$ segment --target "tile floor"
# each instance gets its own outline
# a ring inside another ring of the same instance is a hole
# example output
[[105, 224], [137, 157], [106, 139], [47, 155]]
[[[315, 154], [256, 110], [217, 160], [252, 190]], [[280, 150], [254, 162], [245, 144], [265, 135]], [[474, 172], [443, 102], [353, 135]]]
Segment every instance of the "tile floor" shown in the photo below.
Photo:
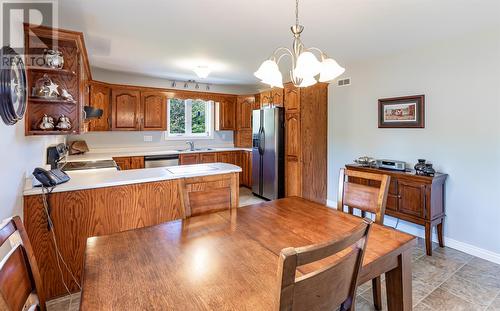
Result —
[[[450, 248], [440, 248], [434, 243], [434, 252], [432, 257], [425, 256], [425, 244], [422, 239], [418, 239], [418, 243], [413, 252], [413, 299], [414, 311], [500, 311], [500, 265], [472, 256]], [[78, 293], [72, 295], [47, 302], [47, 311], [78, 311], [80, 297]], [[356, 311], [369, 311], [374, 310], [372, 300], [371, 281], [359, 286], [356, 304]], [[241, 188], [240, 195], [240, 206], [244, 206], [262, 202], [263, 200], [252, 195], [249, 189]], [[382, 286], [383, 296], [383, 310], [387, 310], [385, 295], [385, 282]], [[72, 303], [69, 309], [70, 297]]]

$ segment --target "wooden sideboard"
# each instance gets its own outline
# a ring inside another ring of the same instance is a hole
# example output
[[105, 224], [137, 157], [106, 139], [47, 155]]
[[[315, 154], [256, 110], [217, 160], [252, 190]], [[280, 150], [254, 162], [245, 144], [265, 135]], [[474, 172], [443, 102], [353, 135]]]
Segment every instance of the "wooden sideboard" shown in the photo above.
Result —
[[[437, 230], [439, 245], [444, 248], [443, 237], [443, 226], [445, 214], [444, 198], [445, 196], [445, 181], [448, 175], [446, 174], [436, 173], [435, 177], [420, 176], [410, 172], [403, 172], [372, 168], [363, 167], [356, 165], [345, 165], [348, 169], [389, 175], [391, 179], [386, 207], [385, 214], [391, 216], [426, 227], [425, 228], [426, 252], [430, 257], [432, 254], [432, 229], [435, 225]], [[369, 181], [356, 178], [350, 178], [350, 181], [357, 183], [377, 186], [374, 181]]]

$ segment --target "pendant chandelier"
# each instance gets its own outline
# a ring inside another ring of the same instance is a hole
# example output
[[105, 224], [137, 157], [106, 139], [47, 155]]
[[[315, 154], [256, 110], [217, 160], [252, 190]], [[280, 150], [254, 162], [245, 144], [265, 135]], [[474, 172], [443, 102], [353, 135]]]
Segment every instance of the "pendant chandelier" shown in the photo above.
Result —
[[[345, 69], [339, 65], [334, 59], [328, 58], [326, 54], [319, 49], [314, 47], [307, 48], [303, 45], [300, 36], [305, 26], [299, 25], [298, 10], [298, 0], [296, 0], [296, 6], [295, 10], [296, 24], [290, 28], [294, 36], [292, 51], [285, 47], [281, 47], [277, 48], [269, 59], [263, 62], [259, 68], [254, 74], [260, 81], [273, 87], [278, 87], [283, 88], [283, 78], [278, 66], [279, 63], [284, 56], [290, 56], [292, 61], [292, 68], [290, 71], [290, 77], [293, 84], [297, 87], [307, 87], [315, 84], [318, 82], [326, 82], [334, 79], [344, 73]], [[312, 52], [318, 52], [320, 56], [321, 60], [320, 62]], [[319, 78], [317, 81], [316, 77], [319, 73]]]

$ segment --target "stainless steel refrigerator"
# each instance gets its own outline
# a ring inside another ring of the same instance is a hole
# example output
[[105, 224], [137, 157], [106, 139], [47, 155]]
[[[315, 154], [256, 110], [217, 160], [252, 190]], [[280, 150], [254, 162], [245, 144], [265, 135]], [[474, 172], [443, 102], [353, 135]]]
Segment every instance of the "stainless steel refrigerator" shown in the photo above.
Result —
[[253, 111], [252, 126], [252, 138], [253, 142], [252, 153], [252, 190], [254, 194], [266, 199], [273, 200], [284, 196], [284, 112], [282, 107], [275, 107], [273, 108], [265, 108]]

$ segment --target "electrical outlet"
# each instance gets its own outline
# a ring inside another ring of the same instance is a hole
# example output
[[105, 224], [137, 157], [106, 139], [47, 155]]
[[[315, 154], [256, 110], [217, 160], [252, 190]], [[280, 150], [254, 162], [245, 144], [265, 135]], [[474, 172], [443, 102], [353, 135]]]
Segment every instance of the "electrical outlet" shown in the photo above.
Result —
[[145, 135], [144, 138], [144, 142], [152, 142], [153, 138], [153, 137], [149, 135]]

